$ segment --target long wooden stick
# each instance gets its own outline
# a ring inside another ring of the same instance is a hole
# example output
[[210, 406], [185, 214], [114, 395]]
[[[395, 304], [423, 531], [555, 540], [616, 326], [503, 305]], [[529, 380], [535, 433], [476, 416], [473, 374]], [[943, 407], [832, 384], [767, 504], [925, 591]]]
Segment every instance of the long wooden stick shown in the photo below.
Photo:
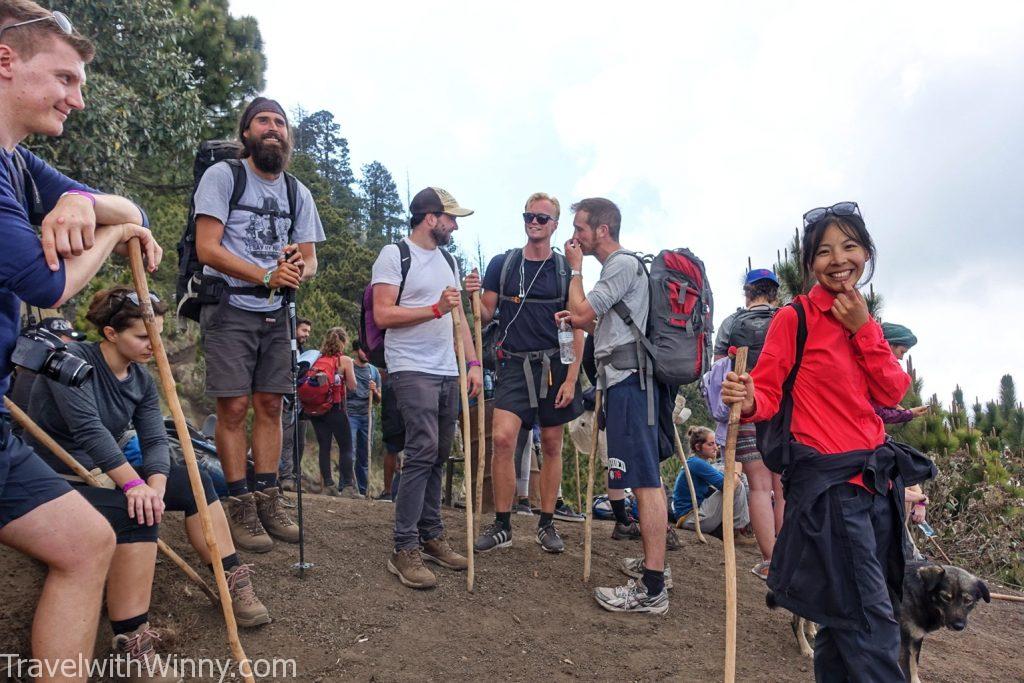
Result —
[[238, 636], [236, 620], [233, 613], [230, 593], [224, 571], [221, 554], [218, 547], [195, 454], [169, 362], [159, 331], [156, 326], [140, 242], [136, 237], [129, 241], [129, 255], [132, 274], [144, 322], [157, 364], [164, 395], [172, 414], [184, 457], [195, 502], [197, 506], [206, 542], [211, 558], [231, 650], [238, 664], [240, 674], [247, 683], [255, 683], [250, 662], [243, 649]]
[[707, 544], [707, 539], [703, 536], [701, 528], [698, 508], [699, 506], [692, 478], [677, 427], [673, 423], [673, 431], [677, 455], [681, 462], [685, 475], [691, 499], [692, 510], [694, 515], [694, 527], [698, 540], [703, 543]]
[[[71, 469], [89, 485], [100, 488], [100, 484], [91, 473], [35, 422], [19, 407], [8, 398], [4, 396], [4, 403], [8, 410], [17, 422], [37, 441], [43, 444], [59, 459]], [[194, 582], [202, 589], [213, 605], [219, 604], [217, 595], [191, 566], [162, 540], [158, 538], [157, 543], [158, 548]]]
[[999, 600], [1024, 603], [1024, 597], [1005, 594], [997, 593], [990, 593], [990, 598], [995, 600]]
[[589, 582], [591, 570], [592, 535], [592, 520], [593, 514], [592, 505], [597, 451], [598, 447], [600, 417], [602, 406], [603, 391], [598, 388], [595, 392], [595, 403], [594, 418], [592, 426], [591, 447], [589, 455], [587, 489], [584, 512], [585, 516], [583, 582]]
[[[734, 403], [730, 408], [725, 454], [725, 466], [723, 494], [722, 533], [725, 561], [726, 629], [724, 676], [725, 683], [735, 682], [736, 666], [737, 611], [737, 582], [733, 519], [736, 462], [735, 455], [742, 407], [740, 403]], [[734, 371], [741, 376], [746, 370], [748, 347], [739, 347], [734, 363]]]
[[366, 499], [372, 500], [371, 488], [370, 484], [372, 468], [373, 423], [373, 390], [369, 391], [368, 400], [367, 447], [367, 466]]
[[473, 593], [474, 583], [474, 556], [473, 547], [474, 543], [473, 504], [474, 489], [472, 483], [471, 438], [471, 419], [469, 409], [469, 403], [464, 341], [462, 335], [462, 319], [460, 307], [451, 309], [456, 347], [462, 412], [464, 468], [464, 479], [466, 518], [467, 552], [467, 590]]
[[[480, 529], [481, 523], [483, 488], [483, 483], [485, 472], [486, 446], [486, 420], [485, 397], [482, 388], [477, 398], [478, 435], [475, 508], [476, 514], [476, 528]], [[472, 306], [474, 317], [474, 333], [476, 354], [482, 369], [483, 357], [482, 326], [482, 307], [480, 291], [475, 291], [472, 295]]]

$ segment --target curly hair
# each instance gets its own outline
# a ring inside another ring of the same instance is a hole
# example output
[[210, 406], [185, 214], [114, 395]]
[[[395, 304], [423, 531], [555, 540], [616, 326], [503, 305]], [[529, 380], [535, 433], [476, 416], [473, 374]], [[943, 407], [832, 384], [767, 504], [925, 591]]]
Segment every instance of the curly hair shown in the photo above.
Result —
[[347, 331], [343, 327], [337, 326], [328, 330], [321, 345], [321, 354], [325, 356], [335, 356], [343, 354], [348, 346], [349, 340]]

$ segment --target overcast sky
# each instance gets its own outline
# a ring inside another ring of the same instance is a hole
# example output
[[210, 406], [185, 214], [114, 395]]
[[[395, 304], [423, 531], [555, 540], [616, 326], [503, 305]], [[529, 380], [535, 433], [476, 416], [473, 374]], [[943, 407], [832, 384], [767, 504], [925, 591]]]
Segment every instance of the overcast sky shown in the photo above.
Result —
[[[393, 173], [405, 201], [407, 175], [413, 192], [429, 184], [443, 187], [477, 214], [461, 220], [457, 238], [469, 253], [480, 243], [487, 257], [522, 243], [521, 205], [532, 191], [547, 191], [562, 200], [564, 216], [554, 240], [560, 245], [572, 233], [568, 204], [584, 196], [607, 195], [623, 209], [622, 243], [631, 249], [688, 246], [705, 260], [716, 297], [716, 323], [742, 303], [740, 284], [749, 255], [755, 267], [770, 266], [807, 209], [844, 200], [858, 201], [880, 252], [874, 286], [885, 298], [883, 319], [908, 325], [921, 340], [911, 353], [928, 395], [936, 391], [945, 404], [958, 381], [969, 401], [996, 397], [1000, 375], [1009, 372], [1024, 383], [1024, 289], [1020, 265], [1024, 244], [1024, 3], [772, 3], [422, 2], [340, 3], [323, 1], [231, 0], [232, 13], [257, 17], [269, 62], [266, 93], [288, 107], [332, 111], [350, 145], [354, 169], [378, 159]], [[592, 283], [600, 264], [589, 258], [583, 268]]]

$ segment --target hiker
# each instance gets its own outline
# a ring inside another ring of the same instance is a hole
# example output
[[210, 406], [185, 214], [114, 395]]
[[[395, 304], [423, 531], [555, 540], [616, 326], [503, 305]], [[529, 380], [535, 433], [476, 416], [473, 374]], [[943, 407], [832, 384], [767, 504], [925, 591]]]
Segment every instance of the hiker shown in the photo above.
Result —
[[[82, 92], [86, 65], [95, 56], [92, 44], [74, 29], [67, 15], [50, 11], [29, 0], [0, 0], [0, 144], [4, 170], [0, 175], [0, 213], [5, 243], [0, 258], [0, 394], [7, 394], [19, 330], [20, 301], [42, 308], [58, 308], [85, 287], [113, 252], [125, 255], [130, 238], [139, 238], [150, 272], [159, 265], [163, 252], [147, 228], [146, 213], [125, 197], [101, 193], [58, 172], [19, 144], [30, 135], [60, 136], [67, 116], [85, 107]], [[104, 583], [114, 551], [114, 534], [102, 516], [11, 430], [11, 417], [0, 407], [0, 542], [45, 564], [47, 572], [34, 617], [31, 635], [32, 658], [48, 662], [91, 660], [93, 653]], [[86, 680], [84, 670], [66, 680]]]
[[[583, 353], [583, 331], [573, 330], [574, 361], [570, 364], [562, 364], [554, 314], [567, 308], [570, 272], [564, 256], [552, 250], [551, 239], [558, 226], [561, 206], [556, 198], [538, 191], [527, 198], [522, 215], [527, 244], [494, 257], [487, 266], [482, 297], [482, 318], [485, 325], [495, 318], [498, 322], [496, 349], [498, 360], [492, 421], [493, 452], [491, 466], [495, 521], [480, 533], [473, 546], [478, 553], [512, 545], [511, 512], [516, 493], [516, 469], [514, 459], [521, 427], [539, 426], [539, 442], [543, 457], [540, 472], [541, 505], [535, 541], [548, 553], [562, 553], [565, 546], [553, 522], [562, 475], [562, 445], [564, 426], [583, 412], [579, 376]], [[524, 477], [529, 477], [529, 464], [522, 467]]]
[[[611, 310], [616, 303], [624, 302], [640, 330], [646, 328], [650, 299], [648, 278], [642, 264], [619, 243], [621, 213], [614, 203], [604, 198], [588, 198], [574, 204], [573, 238], [565, 243], [565, 256], [572, 270], [568, 310], [556, 314], [556, 322], [569, 321], [573, 328], [585, 330], [594, 336], [599, 388], [603, 390], [605, 427], [609, 457], [608, 489], [630, 488], [638, 499], [644, 565], [640, 581], [630, 581], [623, 587], [595, 589], [595, 598], [600, 606], [611, 611], [641, 612], [661, 614], [667, 611], [669, 603], [664, 577], [667, 511], [666, 498], [660, 474], [660, 456], [657, 414], [649, 415], [648, 392], [653, 392], [653, 403], [659, 404], [659, 386], [648, 378], [646, 389], [642, 388], [638, 370], [620, 370], [609, 362], [615, 349], [626, 346], [636, 349], [637, 343], [628, 324]], [[591, 291], [584, 295], [581, 270], [583, 255], [593, 255], [602, 265], [601, 276]]]
[[[101, 335], [101, 341], [69, 343], [69, 351], [93, 366], [93, 375], [80, 387], [65, 387], [51, 379], [38, 380], [32, 390], [29, 414], [35, 422], [108, 487], [92, 487], [50, 452], [43, 456], [51, 467], [74, 486], [106, 518], [117, 534], [117, 545], [107, 582], [107, 611], [114, 634], [115, 651], [131, 650], [131, 641], [151, 639], [148, 611], [156, 558], [159, 525], [165, 511], [184, 511], [188, 540], [208, 567], [212, 563], [186, 468], [172, 463], [155, 381], [145, 366], [154, 356], [136, 291], [124, 285], [102, 290], [92, 297], [86, 317]], [[228, 523], [209, 474], [200, 473], [229, 588], [236, 620], [242, 626], [250, 627], [270, 623], [268, 611], [256, 596], [251, 582], [252, 565], [242, 564], [231, 541]], [[121, 435], [132, 428], [138, 437], [143, 462], [138, 469], [128, 462], [118, 443]], [[162, 331], [167, 305], [151, 294], [155, 328]], [[29, 438], [29, 442], [42, 453], [46, 447]]]
[[[360, 498], [356, 490], [352, 438], [346, 406], [346, 393], [355, 389], [356, 381], [352, 359], [343, 353], [348, 346], [348, 336], [343, 327], [333, 327], [325, 334], [320, 356], [310, 369], [306, 381], [315, 374], [328, 383], [325, 387], [329, 405], [325, 412], [311, 413], [309, 418], [315, 433], [319, 450], [319, 464], [324, 494], [334, 497]], [[335, 485], [331, 464], [331, 451], [332, 441], [337, 443], [339, 451], [339, 461], [338, 466], [340, 487]], [[309, 410], [311, 406], [305, 406], [303, 410]]]
[[[881, 326], [870, 316], [864, 297], [855, 287], [870, 280], [876, 258], [875, 247], [856, 202], [844, 202], [805, 213], [801, 267], [806, 278], [817, 280], [808, 295], [801, 295], [775, 315], [753, 373], [727, 374], [721, 397], [727, 405], [740, 404], [744, 422], [771, 420], [762, 458], [774, 470], [786, 468], [788, 501], [786, 519], [778, 536], [767, 582], [779, 606], [820, 625], [813, 651], [816, 680], [904, 680], [897, 661], [901, 630], [889, 594], [901, 594], [904, 568], [901, 533], [903, 487], [934, 476], [934, 464], [909, 447], [887, 439], [882, 422], [872, 410], [872, 401], [891, 405], [901, 399], [911, 382], [885, 342]], [[786, 377], [796, 368], [792, 390], [782, 396]], [[792, 414], [788, 432], [785, 427], [786, 414]]]
[[[301, 406], [292, 405], [292, 399], [291, 395], [286, 395], [283, 400], [282, 421], [282, 444], [281, 455], [278, 468], [278, 474], [281, 491], [294, 492], [296, 484], [296, 475], [294, 471], [294, 430], [299, 429], [298, 450], [300, 464], [303, 458], [306, 428], [304, 422], [305, 418], [302, 413]], [[312, 322], [305, 318], [298, 318], [296, 322], [296, 334], [297, 350], [300, 355], [305, 351], [305, 344], [308, 340], [312, 331]]]
[[[196, 250], [205, 275], [223, 279], [219, 303], [203, 305], [200, 315], [201, 342], [206, 361], [206, 394], [216, 400], [217, 423], [215, 441], [229, 490], [227, 508], [233, 542], [244, 551], [267, 552], [274, 546], [271, 537], [294, 544], [299, 541], [299, 528], [281, 507], [278, 468], [282, 446], [282, 397], [293, 392], [288, 312], [281, 292], [297, 290], [301, 283], [313, 277], [317, 269], [315, 243], [325, 240], [322, 224], [309, 190], [285, 172], [291, 158], [291, 131], [283, 108], [274, 100], [258, 96], [244, 110], [237, 127], [246, 186], [237, 209], [230, 208], [235, 175], [227, 160], [213, 165], [204, 173], [195, 192]], [[251, 445], [255, 469], [254, 490], [250, 492], [246, 479], [246, 417], [251, 404], [254, 412]], [[289, 197], [293, 197], [296, 207], [289, 206]]]
[[[756, 430], [752, 423], [740, 424], [736, 446], [737, 471], [744, 473], [750, 486], [748, 499], [751, 525], [762, 559], [749, 571], [764, 581], [769, 571], [776, 537], [782, 526], [785, 503], [781, 475], [773, 473], [764, 465], [757, 447]], [[763, 346], [768, 327], [775, 313], [779, 287], [777, 276], [771, 269], [753, 269], [746, 274], [743, 287], [745, 306], [723, 320], [716, 337], [714, 351], [716, 363], [727, 356], [730, 347], [748, 346], [748, 369], [754, 367]], [[718, 380], [713, 382], [712, 399], [719, 400], [721, 378], [732, 366], [730, 361], [725, 365], [709, 372]], [[719, 445], [724, 447], [728, 418], [727, 408], [717, 418], [716, 438]]]
[[[902, 361], [905, 355], [917, 342], [916, 336], [905, 326], [887, 322], [882, 324], [883, 335], [896, 359]], [[901, 424], [909, 422], [928, 413], [929, 407], [924, 405], [906, 409], [899, 405], [889, 406], [873, 403], [875, 411], [885, 424]], [[916, 487], [919, 493], [920, 487]], [[913, 502], [919, 502], [919, 498]]]
[[[711, 535], [719, 535], [722, 525], [724, 478], [723, 471], [711, 464], [718, 460], [719, 448], [713, 430], [703, 426], [691, 426], [686, 433], [692, 455], [687, 460], [698, 504], [698, 511], [701, 529]], [[693, 531], [696, 525], [692, 511], [692, 504], [685, 472], [681, 470], [677, 476], [673, 491], [673, 514], [676, 519], [685, 518], [681, 528]], [[750, 522], [748, 503], [747, 485], [742, 474], [736, 471], [733, 510], [733, 526], [736, 540], [744, 537], [742, 532]]]
[[379, 403], [381, 399], [381, 374], [369, 361], [368, 351], [357, 338], [352, 345], [356, 356], [353, 360], [356, 385], [351, 394], [351, 399], [348, 403], [348, 414], [355, 455], [355, 473], [360, 495], [366, 496], [369, 484], [369, 457], [374, 435], [368, 432], [369, 424], [370, 396]]
[[[416, 194], [409, 205], [411, 233], [398, 244], [384, 246], [372, 268], [373, 308], [376, 325], [386, 332], [384, 339], [388, 382], [393, 389], [406, 427], [401, 481], [395, 501], [394, 550], [388, 558], [387, 567], [406, 586], [418, 589], [436, 586], [436, 576], [422, 564], [424, 559], [453, 570], [466, 570], [468, 559], [453, 550], [447, 539], [441, 516], [442, 468], [450, 453], [459, 411], [459, 369], [457, 365], [451, 310], [462, 305], [457, 264], [446, 248], [460, 218], [474, 213], [458, 205], [454, 197], [441, 188], [427, 187]], [[469, 324], [461, 325], [467, 363], [468, 392], [474, 397], [482, 388], [482, 368], [476, 356]], [[465, 278], [465, 289], [470, 294], [480, 289], [480, 277], [475, 271]]]

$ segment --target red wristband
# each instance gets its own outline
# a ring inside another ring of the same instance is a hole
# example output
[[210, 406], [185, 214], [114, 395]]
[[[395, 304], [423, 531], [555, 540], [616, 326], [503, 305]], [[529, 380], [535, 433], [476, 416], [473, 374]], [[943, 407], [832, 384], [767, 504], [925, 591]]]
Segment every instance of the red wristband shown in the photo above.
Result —
[[443, 315], [440, 310], [436, 303], [431, 306], [433, 313], [435, 319], [440, 319]]
[[144, 480], [140, 478], [136, 478], [127, 482], [122, 486], [122, 491], [126, 492], [135, 487], [145, 484]]

